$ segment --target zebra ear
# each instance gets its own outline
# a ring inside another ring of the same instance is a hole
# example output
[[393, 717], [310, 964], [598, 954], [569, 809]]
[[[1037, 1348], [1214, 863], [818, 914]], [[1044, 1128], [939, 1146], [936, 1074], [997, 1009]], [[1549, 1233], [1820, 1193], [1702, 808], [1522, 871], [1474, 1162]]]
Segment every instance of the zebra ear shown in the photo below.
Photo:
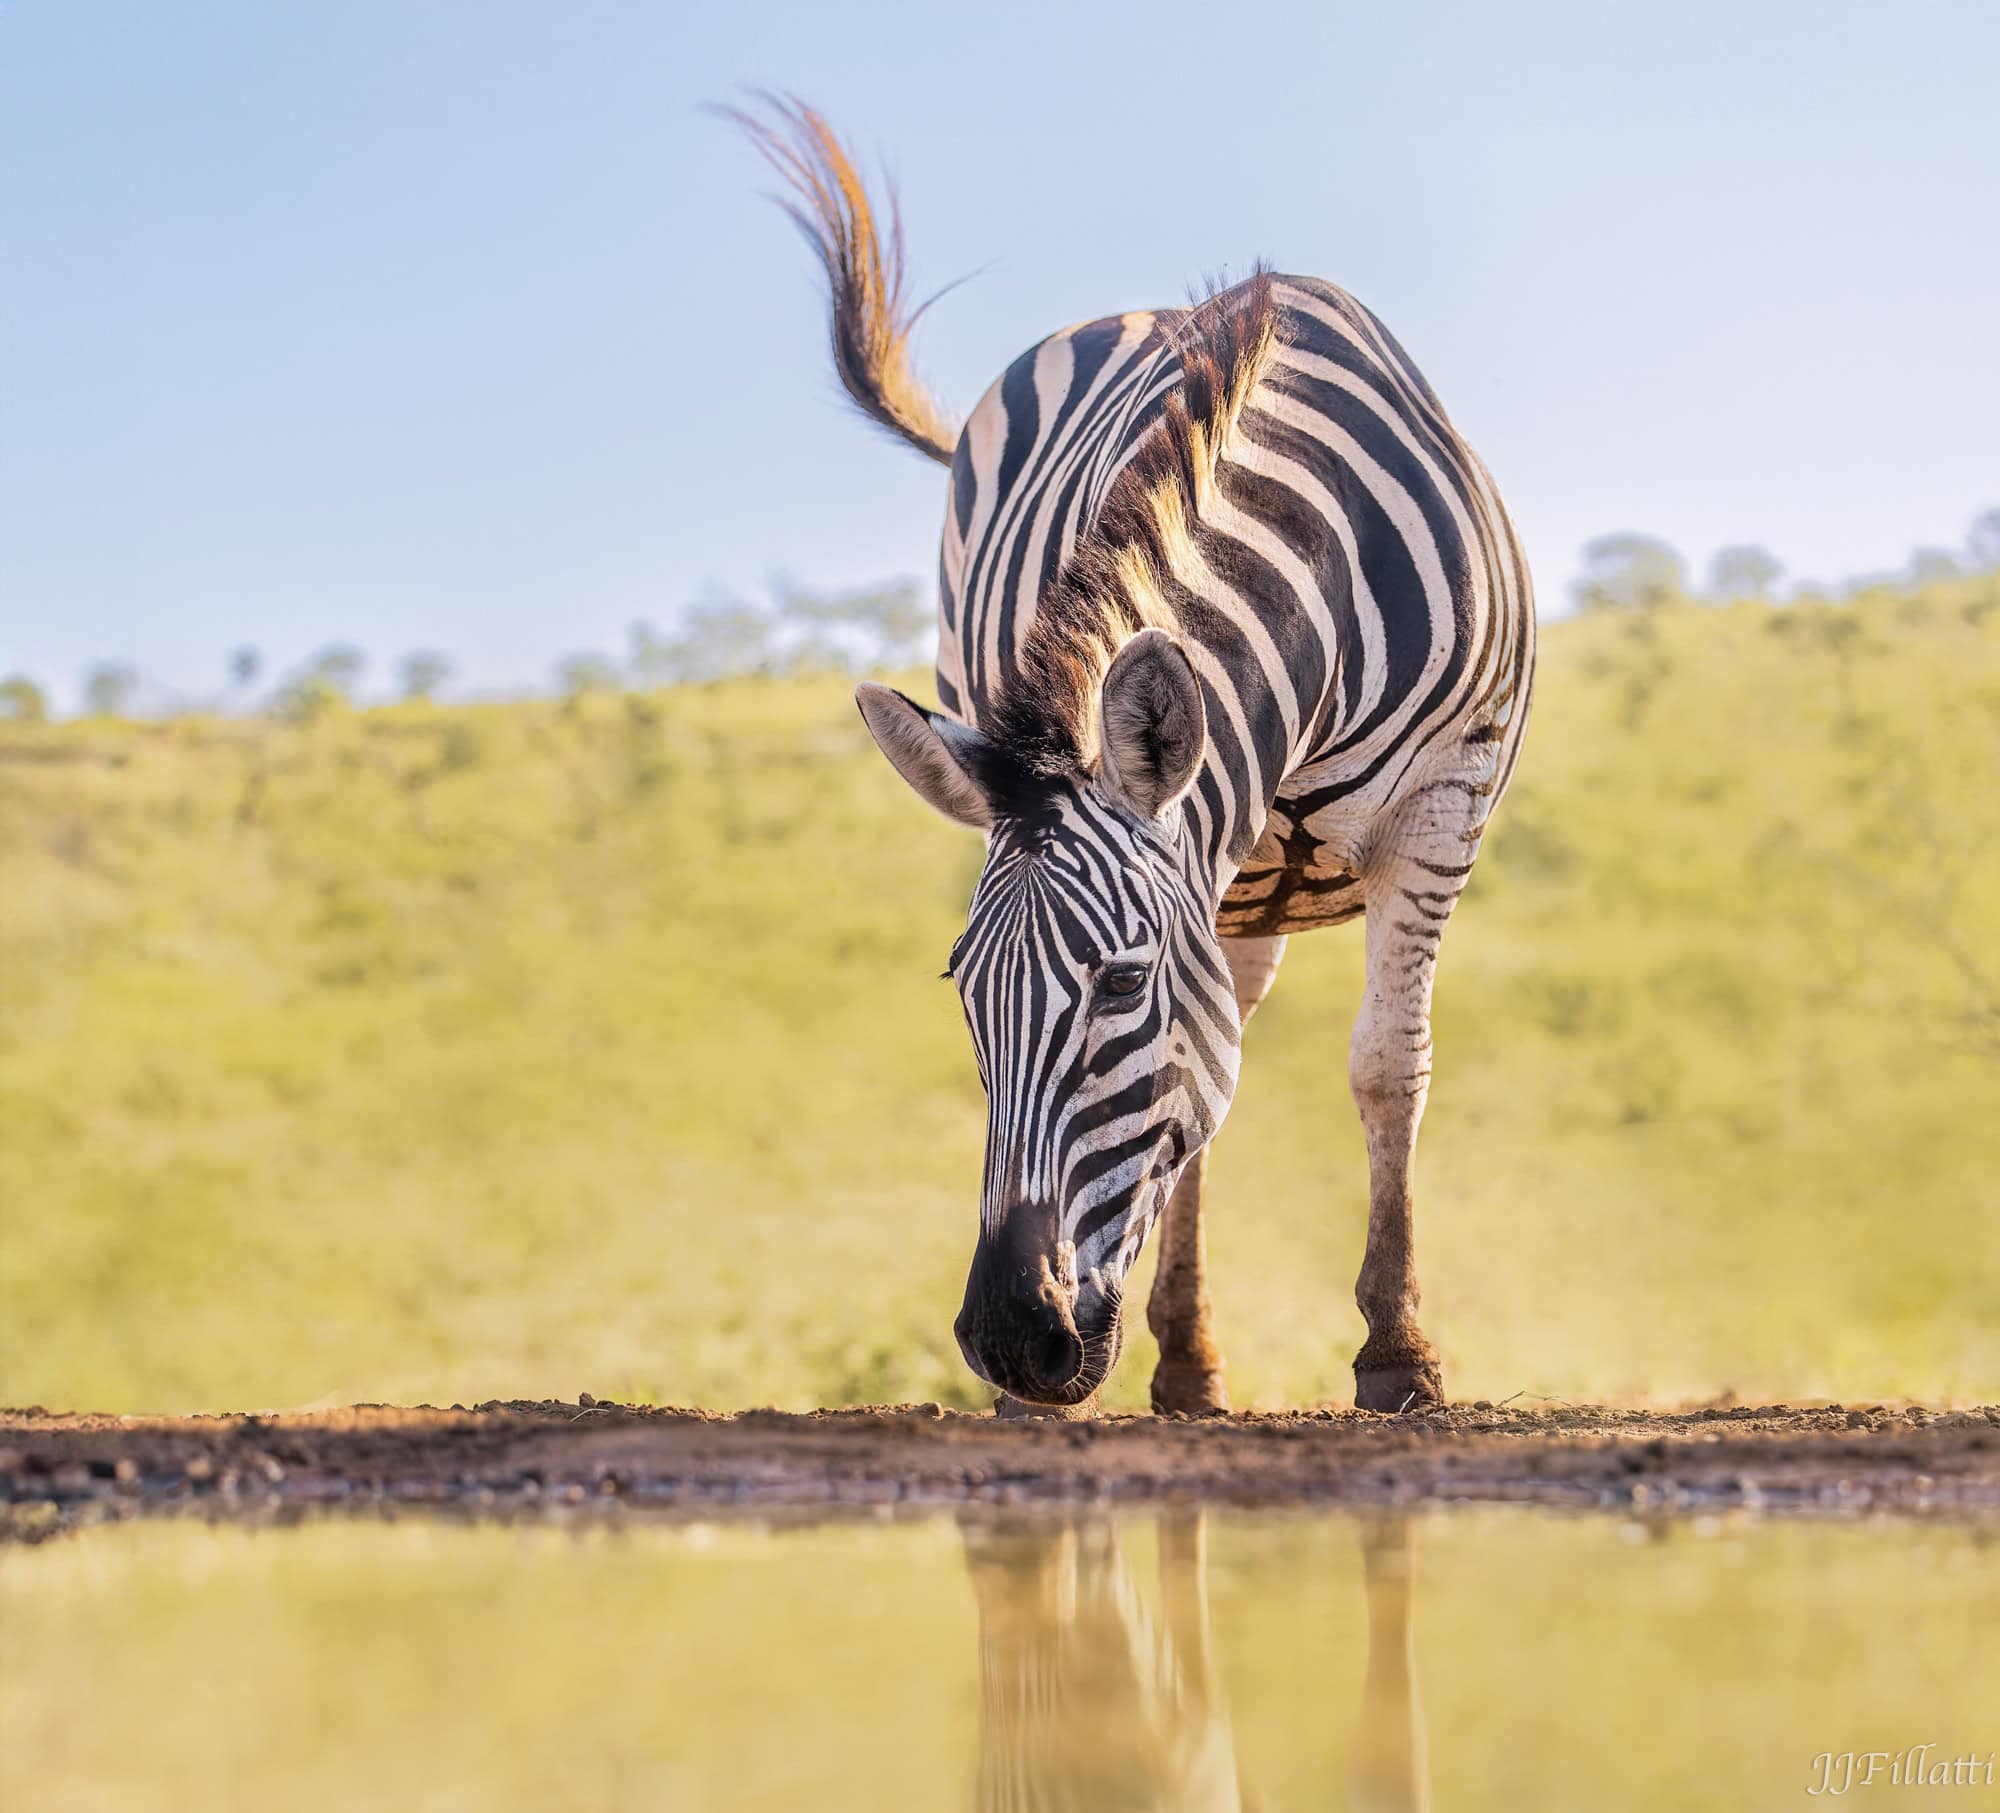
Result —
[[1124, 645], [1104, 676], [1100, 701], [1101, 785], [1115, 801], [1143, 818], [1156, 818], [1192, 785], [1205, 749], [1205, 712], [1199, 684], [1187, 654], [1171, 634], [1147, 627]]
[[944, 816], [971, 828], [986, 830], [995, 815], [986, 792], [969, 770], [969, 760], [983, 741], [977, 733], [927, 709], [896, 690], [876, 683], [861, 683], [856, 690], [856, 700], [865, 721], [879, 748], [920, 798]]

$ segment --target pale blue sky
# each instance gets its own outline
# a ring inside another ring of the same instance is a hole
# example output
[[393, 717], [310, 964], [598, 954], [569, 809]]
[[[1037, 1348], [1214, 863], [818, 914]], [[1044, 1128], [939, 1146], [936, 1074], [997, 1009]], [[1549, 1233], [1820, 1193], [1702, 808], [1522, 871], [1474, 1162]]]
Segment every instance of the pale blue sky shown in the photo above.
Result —
[[1634, 527], [1671, 539], [1699, 568], [1720, 543], [1760, 540], [1808, 579], [1892, 568], [2000, 500], [2000, 131], [1993, 122], [2000, 5], [1916, 3], [1187, 5], [684, 5], [510, 0], [0, 0], [0, 673], [23, 668], [67, 698], [91, 660], [126, 657], [171, 693], [215, 691], [231, 647], [255, 643], [279, 672], [334, 639], [366, 647], [382, 683], [401, 651], [432, 645], [458, 661], [461, 690], [540, 686], [562, 653], [621, 649], [635, 617], [665, 622], [709, 585], [758, 590], [775, 571], [827, 586], [933, 571], [943, 476], [835, 405], [810, 260], [768, 203], [756, 158], [699, 105], [750, 81], [794, 89], [898, 167], [919, 281], [977, 272], [923, 323], [920, 364], [961, 412], [1022, 346], [1071, 319], [1178, 300], [1199, 272], [1259, 257], [1346, 284], [1393, 326], [1493, 469], [1528, 541], [1545, 607], [1560, 607], [1584, 539]]

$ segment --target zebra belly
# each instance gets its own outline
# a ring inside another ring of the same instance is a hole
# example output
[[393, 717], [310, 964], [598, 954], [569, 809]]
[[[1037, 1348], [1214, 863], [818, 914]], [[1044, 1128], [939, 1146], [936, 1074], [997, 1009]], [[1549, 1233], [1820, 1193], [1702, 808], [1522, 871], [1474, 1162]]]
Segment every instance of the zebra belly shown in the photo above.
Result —
[[1359, 878], [1351, 874], [1293, 870], [1280, 868], [1259, 869], [1246, 866], [1224, 897], [1217, 916], [1217, 931], [1227, 937], [1273, 936], [1339, 924], [1360, 916], [1364, 908]]
[[1359, 916], [1363, 910], [1356, 835], [1347, 824], [1329, 825], [1295, 820], [1286, 799], [1275, 802], [1260, 840], [1224, 896], [1217, 915], [1217, 929], [1224, 936], [1269, 936], [1338, 924]]
[[1447, 831], [1464, 844], [1467, 868], [1476, 856], [1483, 827], [1504, 786], [1523, 720], [1510, 714], [1511, 725], [1496, 732], [1484, 707], [1473, 713], [1473, 726], [1436, 743], [1426, 761], [1349, 791], [1339, 758], [1302, 767], [1287, 778], [1286, 789], [1273, 803], [1258, 841], [1226, 892], [1216, 918], [1222, 935], [1258, 936], [1301, 931], [1344, 922], [1364, 912], [1362, 875], [1371, 849], [1386, 825], [1404, 820], [1419, 797], [1432, 794], [1452, 802]]

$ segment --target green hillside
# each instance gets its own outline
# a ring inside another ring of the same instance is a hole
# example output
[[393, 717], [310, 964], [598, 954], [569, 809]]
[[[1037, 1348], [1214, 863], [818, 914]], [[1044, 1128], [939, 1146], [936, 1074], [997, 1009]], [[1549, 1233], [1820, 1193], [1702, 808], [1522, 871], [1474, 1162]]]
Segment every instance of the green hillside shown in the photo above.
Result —
[[[973, 1237], [983, 1106], [953, 992], [936, 978], [978, 865], [977, 843], [918, 807], [868, 744], [842, 680], [747, 681], [490, 706], [335, 710], [305, 724], [214, 718], [0, 727], [0, 1401], [129, 1411], [596, 1393], [725, 1406], [897, 1398], [979, 1401], [949, 1334]], [[1436, 1080], [1418, 1168], [1425, 1315], [1455, 1395], [2000, 1396], [2000, 607], [1984, 577], [1834, 605], [1605, 611], [1551, 627], [1522, 771], [1444, 951]], [[1248, 1042], [1243, 1086], [1214, 1165], [1216, 1304], [1238, 1404], [1347, 1398], [1366, 1177], [1344, 1070], [1360, 940], [1352, 928], [1300, 938]], [[1139, 1318], [1114, 1401], [1141, 1403], [1152, 1356]]]

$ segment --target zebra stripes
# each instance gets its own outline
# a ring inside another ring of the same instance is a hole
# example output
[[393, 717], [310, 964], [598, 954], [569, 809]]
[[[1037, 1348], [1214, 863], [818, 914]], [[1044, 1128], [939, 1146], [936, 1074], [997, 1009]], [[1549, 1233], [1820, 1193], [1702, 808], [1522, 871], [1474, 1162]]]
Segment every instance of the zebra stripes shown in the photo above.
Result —
[[[1237, 1026], [1228, 970], [1209, 938], [1194, 935], [1213, 916], [1207, 892], [1166, 841], [1147, 833], [1082, 785], [1050, 787], [1032, 813], [1000, 822], [949, 968], [964, 1003], [990, 1111], [982, 1201], [988, 1223], [1023, 1201], [1064, 1203], [1063, 1238], [1075, 1247], [1080, 1276], [1124, 1277], [1153, 1218], [1125, 1212], [1144, 1179], [1171, 1175], [1215, 1130], [1236, 1078]], [[1129, 996], [1108, 989], [1130, 971], [1144, 978]]]
[[1036, 602], [1055, 581], [1146, 426], [1181, 379], [1158, 315], [1145, 313], [1085, 324], [1048, 339], [1016, 360], [969, 418], [954, 455], [941, 553], [939, 691], [946, 710], [974, 721], [1015, 670]]
[[1242, 1021], [1268, 984], [1286, 934], [1367, 914], [1369, 983], [1351, 1045], [1348, 1077], [1370, 1137], [1371, 1233], [1357, 1293], [1371, 1332], [1356, 1366], [1360, 1397], [1392, 1407], [1442, 1393], [1435, 1361], [1417, 1326], [1407, 1170], [1430, 1073], [1429, 1001], [1438, 943], [1519, 750], [1533, 672], [1534, 620], [1527, 568], [1492, 482], [1404, 351], [1371, 313], [1329, 282], [1262, 272], [1191, 307], [1103, 317], [1047, 336], [1006, 369], [956, 435], [908, 365], [900, 222], [878, 233], [859, 176], [823, 121], [795, 103], [777, 103], [779, 128], [738, 115], [794, 190], [794, 212], [829, 272], [835, 365], [866, 414], [951, 469], [940, 560], [939, 712], [875, 684], [857, 691], [864, 717], [890, 761], [933, 807], [987, 834], [987, 860], [951, 962], [990, 1103], [980, 1234], [958, 1335], [974, 1369], [1017, 1395], [1073, 1403], [1093, 1391], [1116, 1356], [1122, 1282], [1162, 1209], [1199, 1217], [1199, 1171], [1185, 1169], [1218, 1128], [1235, 1089]]
[[[1497, 747], [1491, 799], [1506, 785], [1526, 715], [1515, 710], [1533, 671], [1533, 616], [1527, 568], [1490, 479], [1387, 329], [1343, 291], [1312, 278], [1271, 282], [1276, 333], [1270, 361], [1217, 469], [1212, 503], [1162, 590], [1202, 681], [1214, 756], [1192, 802], [1203, 840], [1235, 874], [1220, 909], [1224, 930], [1247, 934], [1305, 929], [1357, 913], [1351, 859], [1367, 826], [1400, 799], [1438, 741], [1475, 724]], [[1176, 310], [1095, 320], [1051, 336], [1018, 358], [972, 412], [955, 451], [941, 557], [939, 695], [948, 713], [979, 724], [1018, 676], [1036, 602], [1053, 586], [1182, 377], [1177, 338], [1191, 311]], [[1224, 316], [1249, 300], [1242, 285], [1204, 305]]]

